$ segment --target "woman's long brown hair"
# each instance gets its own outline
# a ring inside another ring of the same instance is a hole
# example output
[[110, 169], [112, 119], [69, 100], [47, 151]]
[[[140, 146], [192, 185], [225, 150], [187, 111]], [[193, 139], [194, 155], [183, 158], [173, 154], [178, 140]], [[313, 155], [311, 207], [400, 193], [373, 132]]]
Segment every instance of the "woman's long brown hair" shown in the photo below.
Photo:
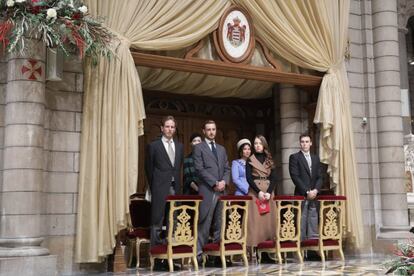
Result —
[[263, 146], [263, 151], [265, 155], [265, 161], [264, 163], [269, 166], [269, 167], [274, 168], [274, 162], [271, 153], [270, 154], [268, 143], [266, 139], [263, 135], [257, 135], [254, 140], [256, 139], [256, 138], [260, 140]]

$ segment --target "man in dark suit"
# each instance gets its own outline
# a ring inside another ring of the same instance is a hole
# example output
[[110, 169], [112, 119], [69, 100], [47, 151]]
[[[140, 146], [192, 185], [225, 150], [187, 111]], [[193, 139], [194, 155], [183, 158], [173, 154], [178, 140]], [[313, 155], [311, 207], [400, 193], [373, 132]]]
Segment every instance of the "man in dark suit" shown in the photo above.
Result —
[[167, 116], [162, 119], [161, 126], [162, 137], [158, 138], [148, 145], [145, 158], [145, 167], [146, 175], [152, 197], [151, 200], [151, 246], [162, 244], [162, 240], [160, 235], [166, 210], [166, 196], [173, 194], [179, 194], [181, 185], [181, 168], [184, 155], [183, 148], [183, 144], [173, 139], [176, 129], [176, 122], [173, 116]]
[[203, 200], [200, 206], [199, 222], [198, 229], [198, 255], [201, 255], [203, 247], [208, 241], [211, 226], [213, 221], [214, 237], [214, 242], [220, 241], [221, 213], [222, 207], [218, 200], [219, 196], [225, 194], [225, 188], [230, 179], [230, 169], [226, 152], [224, 147], [215, 143], [216, 131], [216, 125], [214, 121], [210, 120], [205, 122], [203, 129], [203, 133], [205, 138], [202, 143], [195, 145], [193, 153], [194, 162], [194, 166], [199, 179], [199, 194], [203, 196]]
[[294, 194], [297, 195], [305, 196], [306, 200], [302, 204], [301, 236], [301, 240], [312, 239], [318, 239], [318, 209], [319, 207], [315, 199], [322, 186], [321, 170], [319, 157], [310, 153], [310, 149], [312, 145], [312, 140], [308, 134], [302, 134], [299, 139], [300, 143], [300, 151], [291, 155], [289, 159], [289, 172], [292, 180], [295, 186]]

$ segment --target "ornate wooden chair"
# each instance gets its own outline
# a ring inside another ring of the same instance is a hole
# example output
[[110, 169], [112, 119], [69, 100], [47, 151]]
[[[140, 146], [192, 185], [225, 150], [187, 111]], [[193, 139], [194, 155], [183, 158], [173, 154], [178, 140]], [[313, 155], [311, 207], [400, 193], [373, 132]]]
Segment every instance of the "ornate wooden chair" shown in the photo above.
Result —
[[129, 207], [132, 227], [128, 228], [127, 234], [128, 242], [131, 251], [130, 251], [128, 264], [129, 268], [131, 266], [135, 247], [136, 263], [136, 267], [138, 268], [140, 264], [140, 248], [141, 244], [150, 242], [150, 213], [151, 204], [143, 198], [132, 194]]
[[197, 241], [199, 208], [199, 204], [202, 199], [202, 196], [194, 195], [171, 195], [166, 197], [166, 201], [170, 203], [169, 216], [169, 224], [166, 244], [158, 245], [151, 247], [150, 254], [151, 270], [153, 269], [154, 263], [154, 259], [168, 259], [169, 271], [174, 272], [173, 259], [191, 258], [196, 271], [198, 270], [197, 253]]
[[302, 241], [301, 244], [302, 252], [309, 250], [319, 251], [322, 261], [325, 261], [324, 251], [338, 250], [341, 258], [344, 261], [344, 256], [342, 248], [342, 238], [343, 218], [342, 214], [346, 198], [345, 196], [323, 195], [316, 198], [320, 201], [319, 222], [319, 239], [311, 239]]
[[282, 252], [295, 252], [300, 262], [303, 263], [303, 259], [301, 254], [300, 241], [301, 231], [300, 233], [301, 225], [301, 204], [304, 199], [304, 196], [292, 196], [284, 195], [282, 196], [274, 196], [274, 200], [276, 204], [276, 235], [275, 240], [269, 240], [259, 243], [257, 247], [258, 261], [260, 264], [261, 260], [261, 256], [263, 252], [272, 253], [276, 254], [280, 265], [282, 262]]
[[203, 266], [206, 264], [206, 255], [213, 256], [220, 256], [223, 268], [226, 268], [226, 256], [242, 255], [245, 266], [248, 266], [247, 253], [246, 249], [247, 231], [248, 207], [249, 201], [253, 198], [250, 196], [221, 196], [219, 200], [223, 202], [222, 216], [221, 233], [220, 242], [206, 244], [203, 248]]

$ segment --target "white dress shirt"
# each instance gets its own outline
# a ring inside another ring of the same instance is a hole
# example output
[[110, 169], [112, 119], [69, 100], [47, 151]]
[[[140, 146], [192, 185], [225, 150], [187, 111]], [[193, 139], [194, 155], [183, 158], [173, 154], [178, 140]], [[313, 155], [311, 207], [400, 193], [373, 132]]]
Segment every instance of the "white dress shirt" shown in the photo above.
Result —
[[174, 153], [175, 151], [175, 144], [173, 139], [168, 140], [170, 139], [168, 139], [164, 136], [162, 136], [162, 139], [161, 139], [165, 148], [165, 149], [168, 154], [168, 145], [171, 140], [171, 145], [173, 149]]
[[210, 140], [207, 138], [205, 138], [205, 140], [208, 145], [211, 151], [212, 149], [211, 141], [212, 142], [215, 144], [217, 150], [217, 148], [215, 140]]

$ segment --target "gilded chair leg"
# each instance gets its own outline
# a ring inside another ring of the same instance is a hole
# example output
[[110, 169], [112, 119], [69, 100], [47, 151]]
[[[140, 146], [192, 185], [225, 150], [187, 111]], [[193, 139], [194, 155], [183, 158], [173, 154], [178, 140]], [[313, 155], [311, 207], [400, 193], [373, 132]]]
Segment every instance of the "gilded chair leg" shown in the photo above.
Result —
[[243, 259], [246, 267], [247, 265], [248, 267], [248, 261], [247, 254], [245, 253], [243, 254], [242, 255]]
[[282, 264], [282, 259], [281, 252], [277, 252], [278, 260], [279, 260], [279, 264]]
[[323, 262], [325, 262], [325, 255], [324, 250], [320, 250], [321, 260]]
[[202, 254], [202, 264], [203, 268], [205, 268], [206, 260], [206, 255], [204, 254]]
[[300, 251], [299, 250], [295, 253], [297, 253], [297, 257], [298, 257], [300, 263], [302, 264], [303, 262], [303, 258]]
[[151, 255], [150, 257], [150, 270], [153, 271], [154, 265], [154, 259]]
[[346, 261], [345, 260], [344, 254], [342, 248], [340, 248], [339, 251], [340, 256], [342, 261]]
[[196, 271], [198, 271], [198, 262], [196, 257], [194, 256], [193, 255], [192, 260], [195, 272]]
[[136, 267], [138, 270], [140, 263], [140, 246], [141, 242], [139, 238], [138, 239], [137, 237], [135, 246], [136, 252]]
[[262, 251], [258, 249], [257, 250], [257, 258], [259, 265], [261, 263], [262, 253]]
[[226, 269], [226, 259], [224, 254], [221, 255], [222, 267], [224, 269]]
[[174, 259], [170, 258], [168, 259], [169, 271], [170, 272], [174, 272], [173, 260]]
[[135, 241], [134, 239], [130, 239], [128, 240], [129, 252], [128, 267], [131, 267], [132, 263], [133, 255], [133, 253], [135, 249]]

